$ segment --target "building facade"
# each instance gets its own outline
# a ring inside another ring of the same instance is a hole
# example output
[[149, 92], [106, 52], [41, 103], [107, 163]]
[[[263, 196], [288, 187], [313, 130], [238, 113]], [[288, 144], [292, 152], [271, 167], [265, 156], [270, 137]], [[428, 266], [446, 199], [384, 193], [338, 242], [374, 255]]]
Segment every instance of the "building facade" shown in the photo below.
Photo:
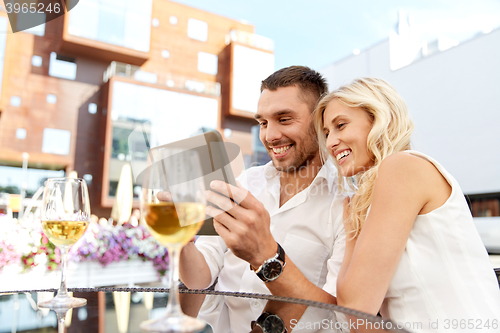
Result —
[[[46, 23], [21, 32], [0, 34], [0, 63], [2, 70], [0, 110], [0, 189], [24, 187], [30, 195], [46, 177], [61, 176], [73, 170], [88, 181], [93, 213], [107, 218], [113, 203], [122, 164], [144, 162], [146, 157], [131, 134], [139, 127], [150, 136], [151, 145], [175, 141], [211, 129], [217, 129], [225, 135], [224, 139], [239, 145], [247, 162], [251, 162], [252, 150], [251, 127], [255, 125], [254, 119], [261, 80], [274, 71], [273, 41], [255, 34], [251, 24], [165, 0], [118, 1], [108, 0], [88, 0], [79, 2], [66, 14]], [[12, 20], [3, 7], [0, 16], [0, 31], [6, 31]], [[21, 173], [22, 161], [27, 162], [28, 175]]]
[[388, 39], [347, 58], [329, 65], [319, 70], [327, 77], [331, 90], [358, 77], [370, 76], [384, 79], [391, 83], [402, 96], [406, 102], [415, 125], [413, 140], [413, 148], [421, 151], [438, 160], [458, 181], [469, 202], [473, 216], [500, 216], [500, 194], [500, 130], [500, 106], [496, 99], [500, 90], [500, 61], [500, 28], [487, 34], [479, 33], [473, 38], [461, 43], [457, 43], [445, 38], [440, 38], [430, 43], [422, 43], [413, 35], [409, 26], [401, 26], [401, 21], [398, 30], [393, 32]]

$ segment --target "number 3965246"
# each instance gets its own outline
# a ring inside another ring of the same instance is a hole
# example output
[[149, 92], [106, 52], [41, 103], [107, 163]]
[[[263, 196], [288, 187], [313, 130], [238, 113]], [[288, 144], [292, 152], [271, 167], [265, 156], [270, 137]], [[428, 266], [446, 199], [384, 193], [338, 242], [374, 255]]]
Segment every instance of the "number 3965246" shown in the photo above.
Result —
[[57, 2], [51, 3], [50, 1], [48, 4], [40, 3], [32, 2], [34, 3], [28, 3], [26, 2], [21, 4], [17, 2], [13, 4], [9, 2], [5, 4], [5, 8], [7, 13], [33, 13], [31, 14], [38, 13], [60, 13], [62, 9], [61, 8], [61, 4]]

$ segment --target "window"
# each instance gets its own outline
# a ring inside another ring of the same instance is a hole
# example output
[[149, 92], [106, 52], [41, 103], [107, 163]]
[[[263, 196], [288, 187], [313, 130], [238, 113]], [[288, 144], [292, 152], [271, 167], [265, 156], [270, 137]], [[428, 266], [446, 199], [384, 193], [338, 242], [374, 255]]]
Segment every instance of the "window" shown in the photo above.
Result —
[[31, 60], [32, 66], [37, 67], [41, 67], [43, 62], [43, 60], [41, 56], [33, 55], [32, 58], [32, 62]]
[[53, 51], [50, 56], [49, 71], [49, 75], [52, 76], [71, 80], [75, 80], [76, 76], [77, 68], [76, 60], [73, 58], [66, 57], [58, 55]]
[[98, 40], [99, 20], [99, 4], [98, 0], [88, 0], [84, 1], [79, 1], [78, 6], [72, 9], [69, 14], [69, 18], [68, 33], [72, 35], [86, 38], [96, 40]]
[[17, 130], [16, 128], [16, 138], [22, 140], [26, 139], [27, 133], [26, 129], [22, 128], [18, 128]]
[[177, 25], [178, 21], [178, 18], [175, 16], [170, 16], [169, 21], [171, 25]]
[[[147, 161], [148, 155], [148, 144], [152, 147], [164, 143], [180, 140], [199, 132], [200, 128], [216, 128], [217, 124], [219, 104], [217, 98], [210, 98], [188, 93], [182, 93], [140, 85], [115, 81], [112, 93], [112, 138], [111, 157], [108, 172], [110, 181], [109, 196], [114, 196], [116, 189], [112, 183], [119, 180], [119, 171], [124, 163], [130, 162], [134, 176], [138, 175]], [[191, 82], [193, 90], [199, 89], [195, 82]], [[146, 144], [145, 134], [148, 138]]]
[[93, 176], [90, 174], [85, 174], [84, 173], [83, 178], [89, 186], [92, 185]]
[[150, 32], [151, 30], [150, 25], [151, 15], [147, 16], [133, 12], [127, 12], [125, 15], [124, 38], [123, 46], [140, 51], [148, 52], [150, 48]]
[[68, 155], [70, 151], [70, 143], [71, 135], [70, 131], [66, 130], [59, 129], [45, 128], [43, 133], [42, 152], [47, 153], [62, 155]]
[[152, 26], [156, 28], [159, 27], [159, 23], [160, 23], [158, 18], [153, 18], [152, 21]]
[[224, 138], [230, 138], [232, 134], [232, 130], [228, 128], [225, 128], [223, 131]]
[[26, 197], [31, 198], [36, 191], [43, 185], [47, 178], [58, 177], [64, 177], [65, 173], [64, 170], [56, 170], [36, 169], [28, 168], [26, 173], [21, 167], [16, 167], [0, 165], [0, 192], [15, 194], [19, 194], [21, 190], [22, 182], [26, 181]]
[[[250, 158], [248, 165], [263, 165], [269, 162], [270, 158], [265, 147], [259, 138], [260, 130], [260, 125], [256, 125], [251, 127], [252, 141], [252, 148], [253, 154]], [[247, 163], [244, 164], [247, 165]]]
[[483, 217], [500, 216], [500, 195], [497, 194], [495, 199], [495, 195], [489, 194], [491, 195], [475, 195], [469, 196], [470, 203], [470, 207], [473, 217]]
[[216, 75], [218, 70], [218, 56], [211, 54], [203, 52], [199, 52], [198, 55], [198, 70], [201, 72], [209, 74]]
[[208, 31], [208, 25], [206, 22], [199, 20], [190, 18], [188, 21], [188, 37], [197, 40], [205, 42], [207, 41]]
[[[152, 0], [143, 0], [139, 1], [107, 0], [86, 0], [77, 2], [79, 6], [75, 6], [68, 14], [69, 18], [68, 33], [75, 36], [86, 38], [133, 49], [147, 53], [150, 49], [150, 37], [151, 25], [156, 23], [151, 21], [152, 5]], [[71, 0], [72, 4], [77, 0]], [[157, 24], [160, 22], [156, 18]]]
[[10, 101], [10, 105], [16, 107], [20, 107], [21, 105], [21, 98], [18, 96], [12, 96]]
[[170, 57], [170, 52], [167, 50], [162, 50], [161, 53], [162, 57], [167, 59], [168, 58]]
[[119, 45], [123, 45], [124, 41], [124, 27], [125, 23], [124, 12], [124, 8], [121, 6], [112, 6], [108, 3], [109, 4], [101, 4], [100, 9], [98, 37], [99, 40], [110, 44]]
[[48, 94], [46, 98], [47, 103], [52, 104], [56, 104], [57, 102], [57, 96], [53, 94]]
[[94, 103], [90, 103], [88, 107], [88, 112], [91, 114], [96, 114], [97, 112], [97, 105]]
[[240, 45], [235, 45], [233, 53], [233, 69], [232, 92], [232, 108], [243, 111], [256, 112], [257, 105], [260, 95], [260, 85], [263, 80], [274, 71], [274, 55], [270, 53], [247, 47]]

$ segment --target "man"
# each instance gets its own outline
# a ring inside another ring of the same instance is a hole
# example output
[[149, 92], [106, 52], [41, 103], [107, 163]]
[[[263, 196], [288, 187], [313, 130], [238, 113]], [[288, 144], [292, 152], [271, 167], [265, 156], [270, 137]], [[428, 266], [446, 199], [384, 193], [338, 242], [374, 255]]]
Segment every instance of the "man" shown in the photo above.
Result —
[[[241, 185], [237, 189], [222, 182], [211, 182], [211, 191], [207, 192], [207, 199], [221, 208], [208, 207], [206, 213], [214, 217], [214, 226], [220, 237], [200, 237], [196, 243], [189, 243], [181, 253], [181, 279], [188, 288], [197, 289], [207, 288], [217, 280], [215, 290], [260, 293], [271, 293], [275, 295], [326, 301], [331, 301], [332, 297], [321, 289], [325, 284], [335, 287], [336, 277], [342, 261], [345, 244], [345, 237], [342, 220], [343, 196], [337, 192], [337, 171], [330, 162], [322, 164], [311, 115], [321, 96], [327, 92], [327, 84], [320, 74], [306, 67], [292, 66], [277, 71], [262, 82], [261, 93], [255, 118], [260, 126], [260, 139], [266, 148], [272, 161], [264, 166], [254, 167], [245, 171], [238, 179]], [[199, 315], [216, 317], [215, 331], [239, 332], [249, 328], [249, 323], [261, 314], [265, 303], [242, 304], [240, 299], [226, 297], [223, 303], [205, 302]], [[232, 197], [232, 201], [216, 192]]]

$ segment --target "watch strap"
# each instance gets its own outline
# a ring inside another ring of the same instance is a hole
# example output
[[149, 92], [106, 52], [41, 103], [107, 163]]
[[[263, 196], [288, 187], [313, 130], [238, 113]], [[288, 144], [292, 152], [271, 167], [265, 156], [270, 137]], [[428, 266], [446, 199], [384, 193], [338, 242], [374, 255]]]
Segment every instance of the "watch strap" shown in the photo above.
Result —
[[283, 264], [283, 268], [285, 265], [285, 252], [283, 248], [281, 247], [279, 243], [277, 243], [278, 247], [278, 250], [277, 255], [278, 255], [277, 259], [279, 259]]
[[[250, 265], [250, 269], [254, 271], [261, 280], [267, 283], [267, 282], [274, 281], [282, 272], [286, 264], [285, 259], [285, 252], [284, 250], [279, 243], [277, 243], [278, 249], [276, 255], [271, 258], [267, 260], [260, 266], [256, 269], [254, 267]], [[281, 265], [282, 270], [281, 270], [280, 274], [273, 279], [269, 279], [264, 276], [264, 272], [263, 268], [270, 263], [276, 261], [280, 261]]]

